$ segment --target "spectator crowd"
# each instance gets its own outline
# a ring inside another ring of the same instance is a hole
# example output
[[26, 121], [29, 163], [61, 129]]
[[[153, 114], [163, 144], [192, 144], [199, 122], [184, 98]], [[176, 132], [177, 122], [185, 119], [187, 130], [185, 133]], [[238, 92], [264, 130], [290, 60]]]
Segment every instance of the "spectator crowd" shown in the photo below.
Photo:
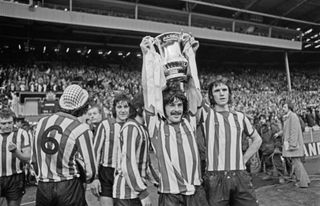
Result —
[[[291, 76], [292, 88], [292, 92], [287, 92], [287, 80], [286, 73], [278, 70], [255, 70], [245, 69], [232, 71], [228, 70], [217, 72], [213, 70], [209, 71], [200, 71], [200, 80], [204, 94], [206, 94], [207, 86], [216, 76], [221, 75], [229, 80], [231, 86], [233, 91], [233, 106], [236, 110], [243, 111], [254, 121], [258, 121], [260, 115], [265, 115], [269, 121], [278, 121], [281, 115], [279, 103], [281, 99], [290, 99], [294, 104], [296, 112], [304, 122], [305, 126], [314, 127], [318, 127], [320, 123], [319, 104], [319, 96], [320, 73], [316, 72], [311, 73], [307, 72], [292, 72]], [[118, 65], [96, 66], [72, 65], [74, 66], [58, 65], [50, 67], [46, 67], [34, 65], [30, 66], [0, 65], [0, 87], [2, 95], [10, 97], [12, 93], [18, 94], [20, 92], [56, 92], [63, 91], [66, 87], [72, 83], [78, 83], [88, 90], [89, 94], [96, 103], [104, 107], [107, 114], [112, 110], [112, 104], [115, 94], [123, 91], [131, 97], [141, 90], [140, 78], [141, 74], [139, 70], [127, 69], [120, 68]]]

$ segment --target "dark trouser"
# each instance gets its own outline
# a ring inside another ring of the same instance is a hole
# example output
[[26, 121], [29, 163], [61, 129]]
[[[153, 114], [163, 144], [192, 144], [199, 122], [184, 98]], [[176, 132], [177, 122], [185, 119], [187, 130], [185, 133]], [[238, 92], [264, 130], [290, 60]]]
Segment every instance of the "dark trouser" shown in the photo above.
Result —
[[55, 205], [64, 206], [86, 206], [87, 204], [85, 198], [85, 190], [83, 184], [80, 180], [81, 179], [71, 179], [73, 180], [69, 180], [60, 182], [39, 182], [36, 194], [36, 206], [57, 206]]
[[102, 191], [100, 194], [101, 196], [108, 197], [112, 198], [112, 194], [114, 181], [114, 177], [115, 169], [111, 167], [107, 167], [101, 166], [100, 165], [98, 174], [101, 185], [101, 189]]
[[216, 171], [212, 172], [206, 172], [204, 179], [204, 184], [207, 196], [207, 199], [210, 206], [256, 206], [258, 205], [251, 180], [251, 178], [246, 171]]
[[140, 199], [138, 198], [134, 198], [136, 199], [114, 199], [114, 206], [140, 206], [142, 205]]
[[201, 186], [197, 186], [195, 193], [192, 195], [172, 194], [164, 193], [160, 193], [158, 206], [209, 206], [207, 201], [206, 199], [206, 195], [203, 187]]
[[285, 164], [282, 160], [281, 158], [281, 154], [277, 154], [277, 153], [273, 155], [271, 154], [262, 154], [262, 158], [261, 158], [263, 163], [264, 163], [266, 167], [266, 171], [268, 171], [268, 169], [274, 172], [276, 171], [278, 174], [279, 175], [286, 175], [286, 171], [284, 165]]
[[310, 183], [310, 180], [308, 175], [301, 161], [301, 157], [291, 157], [292, 161], [294, 172], [297, 178], [298, 182], [298, 186], [301, 187], [308, 187]]
[[23, 173], [19, 174], [16, 174], [8, 176], [0, 177], [0, 197], [4, 197], [9, 201], [18, 201], [21, 199], [25, 192], [24, 175]]

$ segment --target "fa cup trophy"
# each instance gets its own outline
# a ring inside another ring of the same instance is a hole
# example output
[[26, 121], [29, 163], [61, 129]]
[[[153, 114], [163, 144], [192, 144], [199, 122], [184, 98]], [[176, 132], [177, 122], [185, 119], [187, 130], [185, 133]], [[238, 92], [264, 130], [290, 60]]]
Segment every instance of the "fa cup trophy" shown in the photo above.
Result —
[[195, 58], [195, 53], [199, 46], [199, 42], [194, 39], [194, 37], [187, 33], [181, 32], [168, 32], [159, 35], [153, 38], [149, 36], [144, 37], [140, 45], [143, 53], [142, 83], [144, 90], [145, 101], [148, 105], [152, 105], [162, 113], [162, 90], [168, 86], [177, 84], [180, 85], [181, 90], [185, 92], [188, 97], [194, 96], [195, 90], [200, 91], [200, 86]]
[[191, 46], [192, 52], [196, 53], [195, 52], [199, 46], [199, 42], [194, 39], [191, 35], [187, 33], [177, 32], [168, 32], [159, 35], [154, 38], [153, 45], [158, 53], [159, 53], [164, 74], [167, 82], [178, 81], [182, 81], [182, 82], [187, 80], [188, 73], [189, 59], [190, 59], [187, 53]]

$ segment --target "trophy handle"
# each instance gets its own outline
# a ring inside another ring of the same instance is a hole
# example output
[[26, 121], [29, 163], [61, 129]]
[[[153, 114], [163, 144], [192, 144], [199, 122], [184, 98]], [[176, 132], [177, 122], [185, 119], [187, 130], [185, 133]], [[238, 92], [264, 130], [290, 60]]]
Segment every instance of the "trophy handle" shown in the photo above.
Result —
[[183, 46], [183, 51], [181, 52], [185, 53], [191, 46], [193, 50], [195, 53], [199, 47], [199, 41], [195, 40], [195, 38], [189, 34], [188, 33], [184, 33], [182, 34], [181, 35], [181, 39]]

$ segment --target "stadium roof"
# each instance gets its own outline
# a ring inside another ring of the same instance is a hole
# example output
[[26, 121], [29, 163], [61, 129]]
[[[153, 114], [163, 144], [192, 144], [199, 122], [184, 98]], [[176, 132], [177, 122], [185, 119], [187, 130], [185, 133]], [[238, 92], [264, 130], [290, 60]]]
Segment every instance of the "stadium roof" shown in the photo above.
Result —
[[[304, 47], [302, 51], [291, 52], [289, 58], [295, 61], [303, 62], [308, 61], [319, 61], [320, 49], [320, 35], [320, 0], [314, 0], [213, 0], [200, 1], [194, 0], [138, 0], [134, 1], [130, 0], [125, 0], [121, 1], [115, 0], [73, 0], [72, 5], [73, 9], [81, 9], [85, 12], [100, 11], [105, 9], [117, 12], [127, 12], [127, 15], [132, 15], [133, 5], [138, 4], [164, 8], [169, 10], [186, 11], [225, 18], [293, 29], [301, 31], [303, 35]], [[142, 37], [146, 35], [142, 32], [133, 32], [68, 25], [0, 17], [0, 47], [6, 44], [23, 44], [31, 42], [34, 47], [42, 47], [46, 44], [48, 48], [65, 47], [76, 49], [83, 48], [91, 48], [97, 51], [104, 48], [128, 51], [135, 50], [139, 50], [138, 46]], [[251, 46], [242, 46], [229, 43], [224, 43], [208, 41], [205, 40], [200, 42], [199, 57], [205, 59], [212, 59], [212, 55], [221, 62], [225, 61], [236, 62], [242, 61], [259, 63], [264, 62], [283, 61], [283, 51], [279, 50], [262, 48]], [[69, 1], [53, 0], [42, 0], [44, 7], [70, 10], [70, 6]]]

